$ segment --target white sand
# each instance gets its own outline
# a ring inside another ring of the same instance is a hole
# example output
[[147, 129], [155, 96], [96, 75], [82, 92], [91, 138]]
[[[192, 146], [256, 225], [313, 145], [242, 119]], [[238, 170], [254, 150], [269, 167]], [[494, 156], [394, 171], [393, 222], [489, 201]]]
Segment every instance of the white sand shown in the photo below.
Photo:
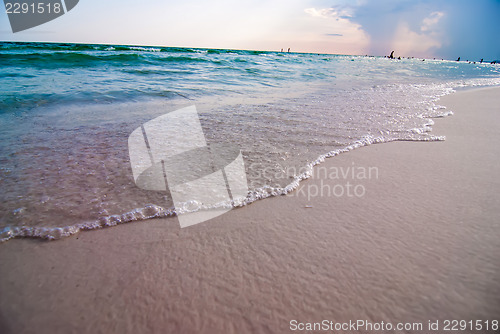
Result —
[[322, 167], [377, 167], [378, 180], [307, 180], [304, 190], [320, 185], [352, 184], [364, 186], [366, 193], [362, 198], [326, 196], [309, 199], [297, 192], [291, 197], [280, 197], [258, 202], [199, 225], [181, 229], [175, 219], [133, 223], [98, 231], [86, 232], [61, 241], [13, 240], [0, 245], [0, 333], [67, 333], [71, 331], [89, 333], [281, 333], [290, 332], [290, 320], [310, 322], [326, 319], [338, 322], [361, 319], [376, 322], [423, 322], [449, 319], [466, 320], [500, 319], [500, 87], [455, 93], [439, 102], [455, 112], [454, 116], [435, 121], [434, 134], [447, 136], [446, 142], [397, 142], [366, 147], [328, 160]]

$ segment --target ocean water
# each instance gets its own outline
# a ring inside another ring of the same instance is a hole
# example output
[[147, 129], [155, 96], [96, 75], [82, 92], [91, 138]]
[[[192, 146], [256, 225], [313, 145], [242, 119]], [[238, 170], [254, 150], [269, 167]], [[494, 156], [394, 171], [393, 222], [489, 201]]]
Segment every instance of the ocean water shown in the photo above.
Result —
[[136, 186], [129, 161], [128, 136], [145, 122], [180, 108], [195, 105], [208, 144], [230, 143], [240, 148], [245, 164], [249, 192], [242, 206], [270, 196], [286, 194], [294, 190], [302, 180], [311, 175], [312, 167], [333, 156], [362, 146], [398, 140], [421, 141], [445, 140], [444, 134], [432, 134], [433, 118], [449, 116], [452, 112], [439, 105], [437, 99], [459, 88], [500, 84], [500, 65], [434, 60], [411, 59], [395, 60], [379, 57], [184, 48], [33, 43], [0, 43], [0, 242], [19, 237], [56, 239], [74, 234], [81, 230], [94, 229], [135, 221], [176, 215], [169, 193], [143, 190]]

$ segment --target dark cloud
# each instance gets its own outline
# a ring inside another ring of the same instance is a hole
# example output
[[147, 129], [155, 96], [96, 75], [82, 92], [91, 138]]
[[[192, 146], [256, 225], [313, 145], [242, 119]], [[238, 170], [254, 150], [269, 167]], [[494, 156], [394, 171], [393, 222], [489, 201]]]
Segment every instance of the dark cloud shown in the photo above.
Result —
[[459, 56], [472, 59], [500, 59], [500, 19], [500, 0], [477, 0], [473, 2], [462, 0], [449, 1], [439, 0], [368, 0], [357, 6], [349, 2], [340, 0], [333, 8], [338, 11], [343, 11], [351, 14], [350, 20], [361, 25], [364, 31], [371, 37], [371, 54], [382, 55], [386, 54], [397, 28], [401, 22], [407, 24], [410, 30], [420, 34], [423, 20], [434, 12], [442, 12], [446, 15], [434, 28], [442, 43], [441, 47], [433, 49], [432, 53], [437, 57], [451, 59], [455, 59]]

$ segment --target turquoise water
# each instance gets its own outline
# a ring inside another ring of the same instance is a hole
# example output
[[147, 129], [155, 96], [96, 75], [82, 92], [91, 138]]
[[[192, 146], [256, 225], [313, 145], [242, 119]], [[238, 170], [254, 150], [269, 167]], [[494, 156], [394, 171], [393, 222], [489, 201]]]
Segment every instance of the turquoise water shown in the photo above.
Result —
[[307, 54], [292, 54], [272, 52], [200, 49], [66, 44], [20, 43], [0, 43], [0, 77], [2, 81], [2, 89], [0, 97], [0, 107], [5, 111], [18, 107], [36, 106], [42, 103], [104, 102], [127, 101], [149, 97], [197, 99], [201, 97], [237, 94], [257, 94], [268, 88], [279, 88], [294, 83], [314, 83], [323, 82], [330, 85], [350, 80], [357, 84], [369, 81], [375, 84], [398, 83], [430, 83], [473, 78], [497, 78], [500, 74], [499, 67], [485, 64], [472, 65], [465, 62], [405, 60], [398, 62], [381, 58]]
[[306, 54], [185, 48], [36, 43], [0, 43], [0, 180], [2, 187], [0, 198], [0, 225], [3, 240], [18, 236], [57, 238], [80, 230], [175, 214], [168, 194], [142, 190], [136, 187], [132, 176], [128, 154], [127, 139], [131, 132], [145, 122], [182, 107], [196, 104], [205, 136], [210, 143], [234, 143], [243, 152], [250, 191], [247, 202], [292, 191], [301, 179], [308, 177], [311, 166], [330, 156], [370, 143], [398, 140], [444, 140], [444, 134], [431, 133], [432, 118], [446, 116], [452, 113], [435, 103], [437, 99], [457, 88], [500, 84], [500, 65], [421, 59], [390, 60], [380, 57]]

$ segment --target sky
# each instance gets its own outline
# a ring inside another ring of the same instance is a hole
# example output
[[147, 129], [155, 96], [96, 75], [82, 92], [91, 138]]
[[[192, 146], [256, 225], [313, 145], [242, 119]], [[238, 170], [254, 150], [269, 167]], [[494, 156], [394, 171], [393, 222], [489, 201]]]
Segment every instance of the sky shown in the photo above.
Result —
[[175, 0], [80, 0], [79, 4], [65, 15], [40, 26], [13, 34], [5, 11], [0, 11], [0, 40], [145, 45], [258, 50], [272, 50], [289, 49], [298, 52], [371, 55], [388, 55], [395, 49], [395, 56], [455, 59], [460, 57], [464, 60], [493, 60], [500, 59], [500, 0], [334, 0]]

